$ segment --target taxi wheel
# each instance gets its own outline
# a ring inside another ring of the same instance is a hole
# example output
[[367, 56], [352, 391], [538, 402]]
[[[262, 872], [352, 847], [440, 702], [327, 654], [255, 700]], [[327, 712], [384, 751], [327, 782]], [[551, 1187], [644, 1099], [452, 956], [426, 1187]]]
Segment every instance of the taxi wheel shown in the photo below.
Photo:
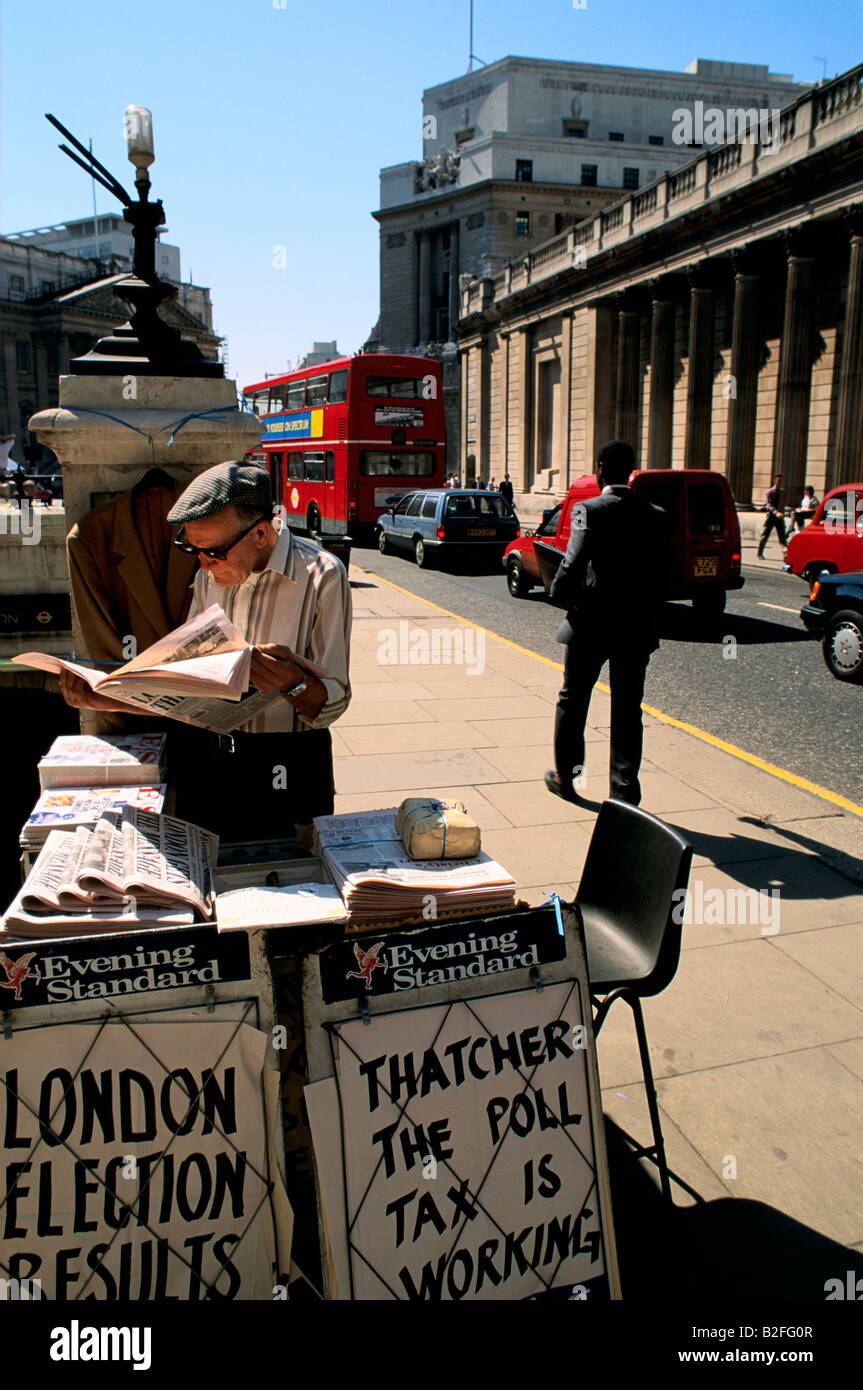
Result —
[[528, 579], [520, 562], [513, 558], [508, 561], [507, 568], [507, 584], [510, 595], [516, 598], [524, 598], [533, 586]]
[[377, 541], [379, 552], [383, 555], [388, 554], [388, 543], [385, 531], [381, 528], [378, 532]]
[[855, 610], [840, 610], [832, 616], [828, 624], [823, 643], [824, 659], [832, 675], [840, 681], [863, 683], [863, 614]]

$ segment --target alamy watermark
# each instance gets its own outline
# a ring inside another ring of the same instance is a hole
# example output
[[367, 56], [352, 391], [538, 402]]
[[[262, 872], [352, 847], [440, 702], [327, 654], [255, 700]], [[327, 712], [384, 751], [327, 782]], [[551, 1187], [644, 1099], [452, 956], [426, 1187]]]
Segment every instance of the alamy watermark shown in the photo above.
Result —
[[705, 888], [703, 880], [697, 879], [691, 888], [675, 890], [672, 895], [672, 920], [679, 925], [760, 925], [762, 935], [774, 935], [780, 931], [780, 889]]
[[36, 508], [31, 501], [24, 499], [17, 504], [0, 510], [0, 535], [20, 535], [23, 545], [37, 545], [41, 539], [41, 522], [42, 510]]
[[379, 665], [453, 665], [466, 667], [468, 676], [481, 675], [485, 668], [485, 633], [482, 629], [458, 627], [448, 628], [433, 628], [413, 627], [404, 619], [399, 621], [398, 627], [380, 628], [377, 634], [378, 647], [377, 660]]
[[728, 143], [758, 143], [769, 153], [776, 153], [780, 143], [780, 108], [731, 108], [705, 107], [704, 101], [695, 101], [692, 107], [676, 108], [672, 114], [672, 141], [678, 145], [696, 145], [713, 146]]

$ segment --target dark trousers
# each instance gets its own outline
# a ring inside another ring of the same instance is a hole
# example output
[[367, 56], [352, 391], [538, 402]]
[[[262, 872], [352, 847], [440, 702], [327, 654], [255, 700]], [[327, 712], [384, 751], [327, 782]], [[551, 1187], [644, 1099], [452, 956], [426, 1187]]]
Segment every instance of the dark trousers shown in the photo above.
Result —
[[776, 529], [779, 541], [784, 549], [787, 545], [787, 541], [784, 517], [773, 512], [768, 512], [765, 521], [758, 547], [758, 557], [762, 556], [767, 541], [773, 529]]
[[296, 824], [308, 824], [316, 816], [334, 812], [332, 741], [329, 729], [267, 734], [234, 733], [232, 753], [229, 739], [187, 726], [175, 726], [171, 731], [168, 747], [169, 774], [176, 789], [176, 815], [217, 833], [223, 842], [293, 837]]
[[610, 796], [637, 805], [642, 797], [638, 778], [643, 748], [643, 725], [641, 708], [646, 670], [652, 653], [636, 646], [612, 650], [600, 641], [580, 639], [577, 633], [567, 644], [563, 687], [560, 692], [556, 710], [554, 743], [556, 770], [564, 786], [571, 789], [573, 777], [583, 768], [585, 761], [585, 728], [592, 692], [604, 663], [608, 660], [611, 691], [610, 763]]

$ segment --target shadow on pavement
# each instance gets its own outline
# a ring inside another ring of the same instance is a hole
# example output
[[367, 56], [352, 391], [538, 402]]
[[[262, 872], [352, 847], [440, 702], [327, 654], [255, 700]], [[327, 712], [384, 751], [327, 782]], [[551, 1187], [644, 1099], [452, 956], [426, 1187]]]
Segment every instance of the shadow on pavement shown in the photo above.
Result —
[[[845, 1287], [849, 1270], [855, 1281], [863, 1275], [863, 1256], [765, 1203], [743, 1198], [728, 1197], [668, 1208], [658, 1188], [658, 1170], [633, 1158], [617, 1125], [605, 1117], [612, 1197], [612, 1208], [623, 1297], [636, 1301], [655, 1299], [801, 1299], [825, 1302], [825, 1282], [837, 1278]], [[674, 1201], [680, 1199], [680, 1189], [671, 1178]]]
[[665, 603], [661, 614], [659, 634], [663, 640], [721, 645], [728, 636], [733, 636], [740, 645], [753, 645], [810, 642], [816, 640], [800, 625], [799, 630], [774, 621], [727, 613], [711, 616], [697, 613], [689, 604], [681, 603]]
[[[744, 857], [751, 842], [749, 837], [741, 835], [716, 835], [675, 825], [672, 820], [665, 821], [691, 844], [695, 855], [705, 856], [722, 872], [749, 888], [762, 889], [767, 887], [763, 865], [765, 859], [788, 858], [790, 871], [781, 885], [782, 897], [793, 899], [847, 897], [853, 886], [863, 881], [863, 866], [854, 856], [835, 849], [823, 841], [753, 817], [738, 817], [738, 823], [770, 831], [792, 842], [789, 846], [766, 846], [767, 853], [751, 859]], [[804, 891], [808, 872], [826, 866], [832, 873], [845, 875], [849, 881], [848, 886], [837, 878], [835, 884], [820, 874], [816, 890], [810, 894]], [[741, 857], [737, 858], [732, 847], [739, 843]], [[818, 861], [804, 852], [806, 848], [819, 856]], [[829, 861], [824, 855], [829, 849]], [[770, 885], [780, 887], [777, 881]], [[698, 871], [694, 865], [693, 875]]]

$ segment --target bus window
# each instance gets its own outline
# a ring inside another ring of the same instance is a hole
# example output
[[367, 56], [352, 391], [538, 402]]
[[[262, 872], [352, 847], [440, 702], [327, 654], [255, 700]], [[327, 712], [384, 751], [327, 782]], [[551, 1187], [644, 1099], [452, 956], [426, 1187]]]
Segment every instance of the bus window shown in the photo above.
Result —
[[325, 478], [326, 482], [331, 483], [335, 481], [335, 459], [334, 452], [330, 450], [326, 452], [325, 459]]
[[286, 409], [290, 411], [304, 408], [305, 402], [305, 380], [300, 380], [288, 383], [287, 390]]
[[268, 414], [268, 392], [266, 389], [256, 392], [252, 398], [252, 407], [256, 415], [261, 416]]
[[268, 413], [273, 414], [284, 412], [284, 384], [270, 387], [269, 396]]
[[304, 456], [304, 474], [306, 481], [310, 481], [319, 482], [324, 480], [324, 455], [323, 451], [307, 451]]
[[371, 397], [377, 396], [392, 397], [416, 397], [421, 396], [422, 378], [396, 378], [376, 376], [369, 376], [366, 380], [366, 394]]
[[287, 476], [289, 481], [298, 481], [302, 480], [303, 474], [303, 455], [299, 451], [295, 451], [288, 454], [288, 465]]
[[348, 381], [348, 370], [344, 369], [332, 373], [329, 380], [329, 390], [328, 399], [329, 403], [343, 403], [347, 401]]
[[325, 405], [327, 397], [327, 388], [328, 376], [325, 374], [308, 378], [306, 382], [307, 393], [306, 402], [309, 407]]
[[430, 452], [401, 452], [363, 451], [360, 457], [360, 474], [364, 476], [432, 476], [435, 470], [434, 455]]
[[270, 477], [274, 501], [277, 505], [281, 504], [283, 496], [283, 452], [269, 453], [268, 464], [268, 470]]

